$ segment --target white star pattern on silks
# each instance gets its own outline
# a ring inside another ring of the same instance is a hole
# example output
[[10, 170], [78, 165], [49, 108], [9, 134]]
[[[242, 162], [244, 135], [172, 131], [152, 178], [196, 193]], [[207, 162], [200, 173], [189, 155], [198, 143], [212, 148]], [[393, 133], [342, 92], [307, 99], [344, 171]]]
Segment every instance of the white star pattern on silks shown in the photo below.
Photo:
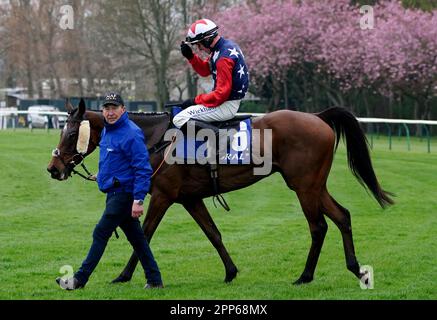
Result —
[[231, 48], [233, 49], [228, 49], [230, 52], [229, 56], [235, 55], [238, 59], [239, 54], [236, 49], [237, 48]]
[[243, 67], [240, 63], [240, 67], [239, 71], [236, 72], [240, 74], [240, 78], [241, 80], [241, 76], [245, 74], [244, 69], [244, 65]]
[[242, 89], [238, 91], [238, 93], [242, 93], [245, 86], [244, 85], [243, 83], [242, 88]]
[[220, 53], [220, 51], [215, 51], [213, 57], [213, 58], [214, 63], [217, 59]]

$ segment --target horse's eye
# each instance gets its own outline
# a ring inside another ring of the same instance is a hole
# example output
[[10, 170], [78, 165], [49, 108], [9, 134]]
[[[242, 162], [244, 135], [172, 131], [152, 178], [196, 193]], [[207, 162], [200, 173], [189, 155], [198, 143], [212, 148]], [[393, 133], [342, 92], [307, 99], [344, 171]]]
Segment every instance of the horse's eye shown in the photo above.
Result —
[[70, 138], [73, 138], [77, 136], [77, 133], [76, 132], [72, 132], [68, 134], [69, 139]]

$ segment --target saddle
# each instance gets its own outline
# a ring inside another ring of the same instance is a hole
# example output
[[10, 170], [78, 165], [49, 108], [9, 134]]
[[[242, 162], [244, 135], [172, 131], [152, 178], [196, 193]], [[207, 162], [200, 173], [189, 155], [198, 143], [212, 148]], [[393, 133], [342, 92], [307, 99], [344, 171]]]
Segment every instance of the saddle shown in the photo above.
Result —
[[[194, 137], [187, 134], [187, 128], [181, 128], [184, 134], [184, 140], [180, 141], [176, 148], [176, 157], [185, 161], [189, 164], [196, 164], [205, 165], [209, 173], [214, 193], [213, 202], [215, 206], [214, 200], [217, 199], [218, 201], [226, 211], [231, 210], [220, 193], [218, 168], [218, 164], [231, 165], [251, 164], [251, 115], [239, 115], [229, 120], [217, 122], [207, 122], [196, 120], [190, 120], [189, 123], [194, 124]], [[197, 133], [202, 129], [211, 129], [215, 134], [215, 162], [211, 162], [207, 160], [209, 155], [208, 146], [205, 149], [205, 144], [209, 143], [207, 140], [199, 141], [196, 140]], [[173, 107], [171, 113], [173, 117], [182, 110], [178, 107]], [[227, 138], [225, 147], [220, 139], [224, 139], [222, 133], [226, 133]], [[206, 151], [203, 153], [198, 151]]]
[[240, 122], [250, 118], [253, 116], [249, 115], [238, 115], [233, 118], [232, 119], [220, 122], [210, 122], [210, 124], [220, 129], [238, 129], [240, 125]]

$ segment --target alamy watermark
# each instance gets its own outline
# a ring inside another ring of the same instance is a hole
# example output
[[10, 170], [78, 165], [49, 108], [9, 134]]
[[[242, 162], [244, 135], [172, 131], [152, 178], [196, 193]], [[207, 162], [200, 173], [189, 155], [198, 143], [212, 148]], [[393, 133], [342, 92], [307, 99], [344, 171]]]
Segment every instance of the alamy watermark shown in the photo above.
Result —
[[59, 24], [59, 27], [63, 30], [70, 30], [74, 29], [74, 10], [72, 6], [70, 5], [62, 5], [60, 9], [60, 14], [62, 14]]
[[70, 265], [65, 265], [60, 268], [59, 273], [63, 274], [63, 275], [60, 280], [59, 284], [62, 289], [73, 289], [73, 281], [70, 280], [74, 277], [74, 271], [72, 266]]
[[372, 6], [368, 5], [364, 5], [360, 7], [360, 14], [364, 15], [360, 18], [360, 28], [363, 30], [369, 29], [373, 29], [374, 27], [374, 11]]

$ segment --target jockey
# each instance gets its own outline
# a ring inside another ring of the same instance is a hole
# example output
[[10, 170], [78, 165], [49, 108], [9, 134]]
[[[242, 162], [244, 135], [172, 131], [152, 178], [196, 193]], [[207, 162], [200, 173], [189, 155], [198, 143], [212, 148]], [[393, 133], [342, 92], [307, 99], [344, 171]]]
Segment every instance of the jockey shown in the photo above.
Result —
[[[192, 24], [187, 33], [186, 42], [183, 41], [180, 46], [182, 55], [187, 59], [193, 68], [199, 75], [204, 77], [212, 75], [213, 81], [213, 90], [209, 93], [200, 94], [195, 97], [184, 101], [181, 106], [183, 110], [173, 118], [173, 123], [177, 128], [181, 128], [191, 119], [197, 127], [212, 129], [217, 133], [219, 129], [208, 123], [215, 121], [225, 121], [233, 118], [238, 111], [241, 100], [245, 95], [248, 89], [249, 84], [248, 69], [245, 63], [243, 54], [239, 46], [235, 43], [222, 37], [218, 33], [218, 26], [210, 20], [206, 19], [201, 19]], [[194, 45], [202, 51], [209, 53], [209, 57], [204, 60], [194, 53], [189, 45]]]

